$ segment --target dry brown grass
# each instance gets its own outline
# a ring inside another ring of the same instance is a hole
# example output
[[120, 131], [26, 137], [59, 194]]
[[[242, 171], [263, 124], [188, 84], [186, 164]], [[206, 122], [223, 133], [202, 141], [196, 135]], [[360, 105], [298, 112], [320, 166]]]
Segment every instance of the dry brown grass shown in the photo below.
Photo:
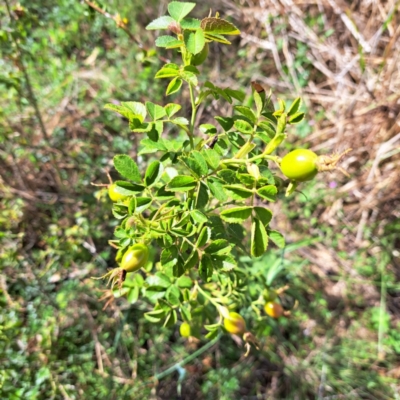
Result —
[[[340, 301], [347, 310], [356, 309], [349, 299], [348, 294], [359, 295], [369, 307], [380, 306], [381, 289], [359, 275], [350, 259], [359, 251], [379, 259], [379, 253], [387, 251], [381, 244], [381, 238], [388, 223], [399, 220], [400, 214], [400, 0], [366, 0], [352, 1], [330, 0], [222, 0], [223, 7], [242, 29], [241, 46], [248, 48], [246, 64], [256, 63], [261, 65], [254, 78], [271, 87], [276, 92], [295, 97], [301, 96], [307, 107], [307, 116], [313, 125], [313, 131], [306, 139], [312, 149], [322, 153], [338, 152], [348, 148], [354, 149], [341, 164], [350, 174], [350, 179], [335, 171], [328, 180], [338, 181], [337, 198], [320, 205], [316, 215], [320, 222], [342, 236], [337, 247], [350, 255], [347, 261], [336, 254], [331, 243], [321, 243], [299, 253], [311, 263], [310, 272], [318, 278], [318, 284], [310, 291], [324, 291], [329, 309], [334, 310]], [[393, 323], [399, 320], [399, 300], [393, 293], [383, 299], [391, 313]], [[307, 46], [306, 65], [299, 64], [296, 59], [299, 42]], [[399, 277], [395, 255], [385, 266], [382, 274], [394, 272]], [[294, 230], [293, 222], [280, 220], [279, 224], [286, 234]], [[337, 337], [346, 337], [349, 333], [347, 323], [344, 328], [339, 322], [336, 331]], [[299, 77], [304, 73], [303, 68], [309, 70], [309, 80], [301, 86]], [[322, 22], [311, 27], [306, 23], [307, 19], [319, 17]], [[324, 40], [322, 33], [332, 28], [332, 34]], [[305, 235], [318, 235], [318, 231], [310, 229]], [[304, 146], [304, 138], [298, 144]], [[298, 362], [288, 360], [289, 365]], [[359, 331], [357, 338], [363, 338]]]
[[[331, 0], [297, 1], [287, 0], [260, 0], [231, 2], [224, 0], [223, 5], [229, 10], [232, 17], [243, 23], [242, 45], [251, 45], [252, 50], [248, 52], [248, 61], [261, 60], [271, 60], [257, 78], [272, 87], [303, 97], [308, 108], [308, 116], [314, 123], [313, 133], [306, 139], [316, 151], [339, 151], [349, 147], [354, 149], [343, 165], [351, 174], [351, 180], [344, 183], [339, 192], [347, 195], [341, 206], [345, 211], [347, 222], [358, 227], [351, 243], [359, 245], [363, 244], [365, 224], [378, 223], [381, 227], [390, 219], [399, 218], [400, 190], [399, 184], [400, 161], [400, 24], [399, 1], [358, 1], [350, 2]], [[302, 67], [294, 65], [297, 41], [308, 46], [307, 58], [311, 65], [310, 78], [306, 86], [300, 87], [298, 76]], [[333, 34], [323, 41], [317, 28], [310, 28], [305, 22], [307, 17], [321, 15], [325, 31], [333, 29]], [[278, 24], [283, 24], [282, 33], [278, 35], [274, 33]], [[321, 110], [325, 117], [321, 120], [317, 115]], [[284, 73], [283, 66], [288, 66], [288, 73]], [[331, 212], [327, 208], [325, 216]], [[282, 42], [281, 49], [277, 42]]]

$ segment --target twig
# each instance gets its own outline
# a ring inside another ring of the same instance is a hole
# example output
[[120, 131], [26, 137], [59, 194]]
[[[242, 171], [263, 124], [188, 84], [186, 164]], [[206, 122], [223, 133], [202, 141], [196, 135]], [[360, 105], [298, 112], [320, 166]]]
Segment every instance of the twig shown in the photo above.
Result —
[[217, 337], [184, 359], [166, 370], [160, 373], [155, 375], [153, 379], [157, 381], [167, 376], [194, 359], [199, 356], [205, 352], [217, 343], [220, 339], [222, 335], [218, 335]]
[[[139, 39], [136, 38], [121, 18], [119, 14], [117, 14], [114, 16], [107, 12], [102, 9], [91, 1], [89, 0], [84, 0], [84, 1], [87, 5], [107, 18], [111, 19], [114, 21], [118, 28], [122, 29], [130, 38], [133, 41], [145, 52], [149, 52], [149, 49], [142, 44]], [[166, 63], [170, 62], [169, 60], [161, 56], [157, 57], [162, 61]]]
[[118, 28], [120, 28], [126, 32], [131, 39], [132, 40], [142, 49], [146, 51], [148, 51], [147, 50], [143, 45], [131, 32], [118, 14], [114, 16], [107, 12], [103, 10], [98, 6], [94, 3], [89, 0], [84, 0], [85, 3], [96, 11], [100, 13], [107, 18], [112, 19], [116, 24]]

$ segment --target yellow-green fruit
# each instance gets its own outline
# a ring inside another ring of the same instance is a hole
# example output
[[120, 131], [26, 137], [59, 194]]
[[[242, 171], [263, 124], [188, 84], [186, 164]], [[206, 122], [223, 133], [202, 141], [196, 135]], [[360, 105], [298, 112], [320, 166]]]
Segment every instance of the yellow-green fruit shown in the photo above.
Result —
[[108, 186], [108, 192], [110, 199], [114, 202], [116, 202], [124, 200], [128, 197], [126, 196], [121, 194], [116, 191], [116, 184], [114, 183]]
[[245, 321], [241, 315], [235, 312], [229, 312], [229, 317], [224, 319], [224, 326], [226, 330], [230, 333], [238, 335], [243, 335], [246, 331], [246, 325]]
[[148, 260], [149, 252], [148, 247], [142, 243], [138, 243], [128, 248], [128, 249], [123, 256], [121, 261], [120, 268], [128, 272], [132, 272], [136, 271], [145, 266]]
[[201, 52], [193, 56], [191, 60], [191, 64], [195, 66], [201, 65], [206, 59], [208, 55], [209, 51], [209, 47], [208, 43], [206, 43]]
[[271, 317], [276, 319], [282, 316], [284, 311], [282, 306], [278, 303], [274, 302], [267, 302], [264, 307], [266, 313]]
[[186, 322], [183, 322], [180, 327], [180, 335], [183, 337], [190, 337], [191, 335], [191, 329], [190, 325]]
[[316, 162], [317, 162], [318, 157], [313, 151], [305, 149], [297, 149], [290, 152], [283, 157], [280, 166], [283, 173], [286, 177], [294, 181], [301, 182], [307, 181], [313, 179], [317, 175], [318, 171]]

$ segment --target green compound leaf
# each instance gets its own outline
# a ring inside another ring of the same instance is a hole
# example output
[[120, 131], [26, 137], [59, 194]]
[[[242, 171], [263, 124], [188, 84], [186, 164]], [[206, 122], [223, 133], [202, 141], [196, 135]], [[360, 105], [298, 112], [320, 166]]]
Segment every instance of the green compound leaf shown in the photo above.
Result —
[[276, 186], [272, 185], [266, 185], [268, 186], [264, 186], [257, 190], [257, 194], [261, 197], [271, 202], [275, 202], [276, 201], [277, 191], [278, 193]]
[[188, 157], [181, 157], [182, 162], [185, 163], [188, 168], [198, 177], [200, 177], [208, 173], [208, 167], [206, 161], [200, 152], [195, 150], [196, 151], [192, 151]]
[[145, 319], [152, 323], [160, 323], [163, 319], [165, 316], [165, 311], [163, 310], [156, 310], [144, 314]]
[[159, 119], [165, 116], [166, 114], [165, 108], [161, 106], [153, 103], [151, 102], [146, 102], [146, 104], [145, 105], [148, 113], [152, 119], [154, 121]]
[[187, 276], [181, 276], [177, 281], [176, 283], [179, 287], [184, 288], [190, 288], [193, 286], [193, 282], [191, 278]]
[[181, 293], [179, 289], [175, 286], [174, 287], [173, 285], [169, 287], [166, 293], [166, 298], [169, 303], [174, 306], [175, 306], [179, 305], [181, 301], [180, 300]]
[[275, 245], [279, 248], [284, 248], [285, 246], [285, 239], [283, 235], [279, 232], [274, 230], [269, 230], [268, 233], [269, 238], [270, 238]]
[[146, 27], [147, 30], [152, 30], [167, 29], [170, 25], [170, 24], [175, 22], [176, 21], [172, 18], [168, 16], [163, 16], [154, 20], [149, 24]]
[[214, 241], [205, 249], [206, 254], [219, 255], [225, 255], [230, 253], [232, 248], [232, 246], [227, 240], [223, 239], [218, 239]]
[[214, 178], [215, 179], [209, 179], [208, 181], [208, 185], [212, 194], [217, 200], [222, 202], [226, 201], [228, 197], [225, 192], [223, 186], [223, 184], [218, 180]]
[[183, 68], [184, 71], [188, 71], [194, 73], [195, 75], [199, 75], [200, 73], [200, 72], [197, 67], [192, 65], [188, 65]]
[[171, 309], [171, 310], [167, 315], [164, 322], [163, 326], [166, 327], [170, 327], [174, 326], [177, 322], [177, 313], [175, 310]]
[[213, 135], [217, 134], [217, 130], [215, 126], [211, 124], [203, 124], [199, 126], [200, 131], [205, 134], [209, 135]]
[[234, 25], [227, 21], [219, 18], [211, 17], [206, 17], [201, 22], [201, 27], [205, 33], [215, 35], [239, 35], [240, 31]]
[[261, 220], [265, 227], [266, 226], [267, 226], [271, 220], [273, 215], [271, 211], [269, 209], [262, 207], [254, 207], [254, 210], [257, 218]]
[[215, 118], [221, 126], [226, 132], [230, 130], [232, 127], [234, 123], [234, 122], [233, 118], [227, 117], [223, 117], [217, 116], [213, 118]]
[[245, 206], [241, 207], [237, 207], [225, 210], [221, 212], [220, 217], [225, 221], [231, 223], [241, 223], [243, 222], [250, 217], [253, 207], [248, 206]]
[[169, 118], [170, 118], [177, 112], [181, 109], [181, 105], [174, 103], [170, 103], [165, 106], [164, 107], [165, 110]]
[[264, 225], [258, 218], [253, 218], [252, 222], [251, 235], [251, 255], [254, 257], [260, 257], [264, 254], [267, 249], [268, 245], [268, 236]]
[[113, 159], [114, 166], [120, 175], [127, 179], [131, 180], [135, 182], [141, 182], [141, 177], [138, 166], [132, 158], [127, 155], [116, 155]]
[[195, 31], [184, 31], [184, 42], [187, 50], [194, 55], [195, 55], [201, 52], [205, 45], [205, 38], [204, 33], [202, 29], [198, 29]]
[[172, 123], [179, 126], [184, 126], [189, 125], [189, 121], [186, 118], [182, 117], [178, 117], [170, 121]]
[[139, 102], [121, 102], [121, 104], [119, 105], [110, 104], [106, 104], [104, 108], [114, 111], [125, 117], [130, 120], [134, 119], [138, 119], [142, 124], [146, 117], [146, 110], [145, 105]]
[[181, 47], [183, 45], [183, 41], [179, 40], [172, 36], [164, 35], [165, 36], [161, 36], [156, 39], [155, 43], [157, 47], [167, 48], [169, 49]]
[[222, 257], [222, 267], [224, 271], [230, 271], [237, 267], [237, 263], [235, 259], [231, 254], [227, 254]]
[[203, 227], [202, 231], [200, 233], [196, 243], [196, 247], [198, 248], [202, 247], [210, 241], [211, 237], [211, 229], [208, 227]]
[[168, 4], [168, 12], [174, 20], [178, 22], [180, 21], [187, 15], [191, 12], [196, 5], [196, 3], [174, 1]]
[[248, 122], [247, 121], [238, 119], [239, 120], [235, 120], [234, 125], [236, 129], [240, 132], [244, 134], [248, 134], [249, 135], [253, 133], [253, 126]]
[[197, 77], [195, 73], [188, 71], [184, 70], [180, 72], [180, 77], [187, 82], [193, 86], [197, 86], [198, 85], [198, 81]]
[[155, 122], [149, 124], [150, 128], [147, 132], [146, 131], [148, 137], [155, 142], [158, 142], [163, 132], [164, 126], [163, 122], [161, 121], [153, 121]]
[[136, 205], [135, 212], [136, 214], [141, 213], [145, 210], [151, 206], [153, 200], [151, 198], [145, 197], [136, 197]]
[[230, 45], [232, 43], [224, 37], [224, 36], [216, 34], [206, 33], [205, 32], [205, 36], [208, 41], [215, 41], [224, 44]]
[[242, 200], [251, 197], [253, 194], [252, 190], [246, 188], [239, 184], [235, 184], [231, 185], [224, 185], [224, 188], [228, 193], [232, 199], [237, 200]]
[[194, 249], [192, 253], [186, 261], [184, 265], [184, 267], [185, 271], [189, 270], [196, 266], [198, 264], [199, 260], [199, 254], [197, 249]]
[[167, 149], [163, 140], [164, 139], [158, 139], [160, 140], [156, 141], [149, 139], [143, 139], [140, 144], [144, 147], [140, 150], [139, 155], [144, 154], [152, 153], [158, 151], [166, 151]]
[[301, 102], [302, 104], [301, 98], [296, 98], [291, 105], [287, 113], [290, 117], [295, 115], [298, 111], [301, 106]]
[[253, 87], [253, 96], [257, 111], [257, 115], [258, 117], [260, 116], [263, 109], [264, 105], [263, 99], [265, 99], [265, 95], [263, 98]]
[[190, 176], [186, 176], [182, 175], [183, 176], [177, 176], [172, 179], [167, 185], [166, 189], [170, 191], [181, 192], [185, 192], [194, 189], [197, 185], [197, 183], [194, 178]]
[[305, 115], [303, 112], [299, 112], [292, 115], [289, 119], [289, 123], [291, 124], [295, 124], [299, 123], [304, 119]]
[[225, 88], [224, 91], [231, 97], [241, 102], [243, 102], [246, 96], [244, 92], [237, 90], [236, 90], [229, 88]]
[[117, 181], [115, 182], [116, 186], [115, 189], [117, 193], [118, 193], [129, 196], [130, 195], [134, 195], [143, 191], [145, 188], [144, 186], [135, 184], [129, 182], [123, 181]]
[[155, 184], [160, 178], [163, 172], [163, 165], [158, 161], [153, 161], [148, 167], [145, 174], [144, 180], [147, 187], [149, 187]]
[[201, 278], [203, 281], [208, 282], [212, 276], [214, 268], [213, 269], [213, 264], [211, 258], [208, 256], [204, 255], [201, 260], [199, 268], [199, 274]]
[[192, 210], [190, 213], [190, 214], [194, 221], [200, 224], [203, 224], [207, 222], [208, 220], [208, 219], [201, 211], [197, 210]]
[[193, 18], [185, 18], [180, 21], [180, 25], [182, 29], [187, 30], [196, 30], [201, 27], [200, 26], [201, 21], [197, 19]]
[[234, 107], [237, 112], [241, 114], [247, 118], [254, 124], [255, 124], [257, 120], [257, 116], [255, 114], [253, 110], [248, 107], [244, 106], [236, 106]]
[[181, 78], [177, 77], [173, 78], [175, 79], [172, 79], [168, 86], [166, 90], [166, 94], [167, 96], [178, 92], [181, 88], [183, 82]]
[[217, 169], [219, 165], [220, 160], [220, 156], [214, 149], [210, 148], [208, 149], [203, 149], [201, 152], [201, 154], [211, 169]]
[[208, 187], [204, 182], [199, 182], [199, 186], [198, 186], [196, 194], [195, 205], [196, 209], [201, 209], [205, 207], [208, 203], [209, 200]]
[[164, 249], [161, 254], [160, 261], [161, 265], [165, 268], [169, 268], [175, 266], [178, 262], [178, 250], [176, 246], [171, 246], [171, 247]]
[[161, 272], [157, 272], [155, 275], [151, 275], [146, 278], [146, 283], [150, 286], [155, 286], [160, 287], [167, 288], [171, 286], [171, 281], [169, 277]]
[[165, 78], [179, 76], [179, 66], [173, 63], [168, 63], [170, 64], [166, 64], [156, 73], [155, 78]]

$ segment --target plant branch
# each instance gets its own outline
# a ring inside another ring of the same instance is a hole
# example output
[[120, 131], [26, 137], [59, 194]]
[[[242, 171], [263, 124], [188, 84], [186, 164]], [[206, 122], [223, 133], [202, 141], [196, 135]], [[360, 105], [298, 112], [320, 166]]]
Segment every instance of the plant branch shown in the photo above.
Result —
[[193, 151], [194, 147], [194, 142], [193, 138], [194, 134], [194, 127], [196, 115], [196, 110], [197, 110], [195, 102], [194, 93], [192, 85], [189, 82], [190, 100], [191, 100], [192, 112], [189, 131], [189, 136], [191, 148]]
[[220, 334], [215, 338], [211, 341], [181, 361], [164, 371], [160, 373], [155, 375], [153, 379], [155, 380], [159, 380], [167, 376], [172, 373], [176, 370], [193, 360], [208, 350], [217, 343], [220, 339], [222, 335]]
[[107, 18], [111, 19], [114, 21], [118, 28], [120, 28], [126, 32], [132, 41], [134, 41], [141, 49], [146, 50], [147, 50], [143, 45], [131, 32], [118, 14], [114, 16], [107, 12], [103, 10], [98, 6], [94, 3], [89, 0], [84, 0], [85, 3], [90, 7]]

